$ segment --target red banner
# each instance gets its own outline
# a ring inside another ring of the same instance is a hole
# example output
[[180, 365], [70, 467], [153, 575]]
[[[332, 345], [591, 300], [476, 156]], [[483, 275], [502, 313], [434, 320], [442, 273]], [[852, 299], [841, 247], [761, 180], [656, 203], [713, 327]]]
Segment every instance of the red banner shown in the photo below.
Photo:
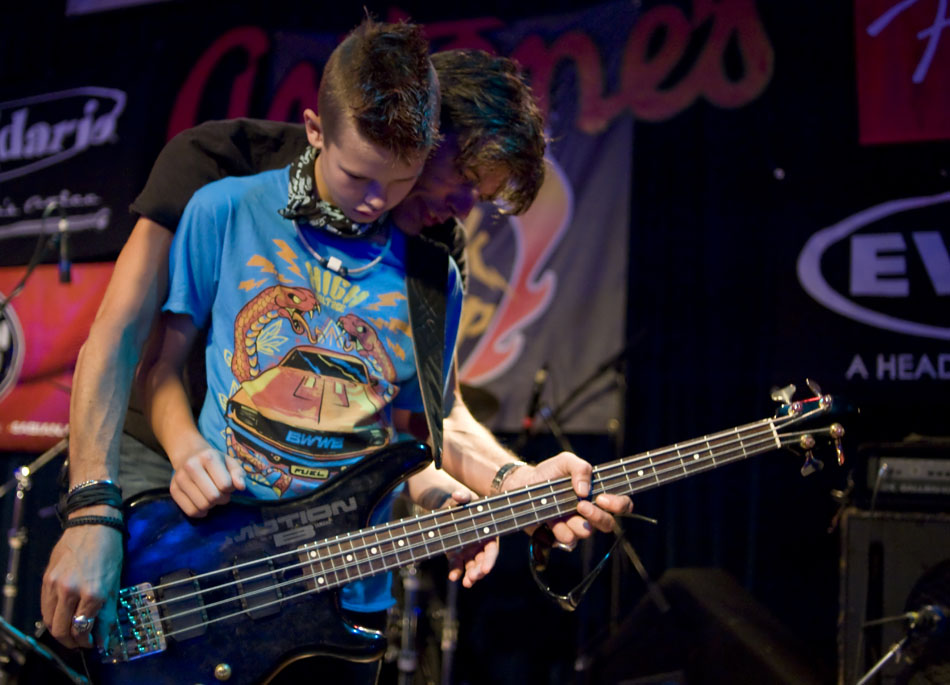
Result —
[[[40, 266], [30, 276], [25, 287], [11, 302], [0, 318], [0, 450], [19, 451], [39, 451], [49, 448], [66, 435], [68, 427], [69, 399], [73, 372], [79, 350], [86, 337], [113, 269], [113, 263], [73, 264], [71, 283], [63, 284], [58, 281], [58, 271], [55, 265]], [[24, 275], [25, 267], [0, 268], [0, 292], [5, 299]]]
[[854, 3], [856, 57], [860, 136], [861, 144], [887, 143], [950, 139], [950, 49], [950, 36], [942, 36], [944, 29], [950, 28], [950, 14], [946, 3], [929, 0], [861, 0]]

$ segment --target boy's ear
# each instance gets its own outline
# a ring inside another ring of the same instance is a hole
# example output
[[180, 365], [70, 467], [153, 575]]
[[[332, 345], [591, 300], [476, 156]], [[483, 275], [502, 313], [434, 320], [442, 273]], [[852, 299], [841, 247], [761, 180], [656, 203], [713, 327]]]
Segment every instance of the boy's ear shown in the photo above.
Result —
[[309, 144], [313, 147], [318, 149], [322, 149], [324, 145], [324, 138], [322, 126], [319, 116], [312, 109], [305, 109], [304, 114], [304, 120], [306, 132]]

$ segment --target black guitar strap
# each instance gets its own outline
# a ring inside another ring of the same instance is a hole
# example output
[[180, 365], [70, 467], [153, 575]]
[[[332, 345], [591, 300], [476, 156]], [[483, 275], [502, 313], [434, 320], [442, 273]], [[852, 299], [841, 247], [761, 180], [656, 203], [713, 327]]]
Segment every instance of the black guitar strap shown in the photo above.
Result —
[[407, 287], [409, 315], [417, 371], [436, 468], [441, 468], [443, 436], [443, 400], [444, 380], [443, 376], [445, 339], [446, 293], [449, 262], [449, 256], [445, 247], [421, 237], [415, 237], [408, 241], [407, 252]]

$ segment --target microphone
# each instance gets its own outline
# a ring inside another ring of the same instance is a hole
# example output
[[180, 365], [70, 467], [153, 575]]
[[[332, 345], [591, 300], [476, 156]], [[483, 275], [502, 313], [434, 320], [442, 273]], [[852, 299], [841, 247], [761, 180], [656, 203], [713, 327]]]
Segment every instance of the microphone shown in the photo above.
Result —
[[71, 265], [69, 245], [69, 223], [65, 211], [62, 206], [57, 203], [58, 210], [60, 217], [58, 225], [59, 259], [58, 264], [59, 278], [59, 282], [66, 284], [71, 283]]
[[59, 283], [71, 283], [71, 265], [68, 234], [69, 224], [65, 210], [57, 200], [51, 200], [46, 206], [42, 214], [41, 220], [44, 224], [44, 234], [45, 232], [45, 220], [55, 211], [59, 214], [58, 231], [55, 236], [51, 236], [47, 245], [47, 249], [51, 245], [57, 245], [59, 254], [58, 261]]
[[541, 395], [548, 379], [548, 375], [547, 363], [543, 363], [534, 376], [532, 392], [525, 417], [523, 418], [522, 425], [525, 439], [534, 426], [534, 420], [540, 406]]
[[918, 611], [908, 612], [907, 616], [910, 620], [910, 630], [936, 634], [945, 628], [944, 624], [950, 611], [945, 607], [938, 605], [931, 604], [922, 606]]

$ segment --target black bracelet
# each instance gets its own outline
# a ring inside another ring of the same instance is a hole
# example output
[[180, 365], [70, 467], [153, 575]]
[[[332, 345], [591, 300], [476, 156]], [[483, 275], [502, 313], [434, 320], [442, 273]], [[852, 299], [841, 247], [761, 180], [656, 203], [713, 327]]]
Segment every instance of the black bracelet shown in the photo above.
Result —
[[69, 488], [67, 495], [71, 495], [75, 492], [95, 485], [108, 485], [117, 486], [114, 481], [107, 479], [91, 479], [79, 483]]
[[88, 525], [104, 525], [125, 533], [125, 525], [123, 520], [119, 518], [103, 516], [79, 516], [74, 518], [64, 520], [62, 524], [63, 529], [79, 526]]
[[61, 497], [57, 507], [58, 514], [61, 520], [65, 519], [69, 514], [83, 508], [98, 505], [106, 505], [121, 509], [122, 502], [121, 491], [112, 481], [92, 481], [80, 484]]

